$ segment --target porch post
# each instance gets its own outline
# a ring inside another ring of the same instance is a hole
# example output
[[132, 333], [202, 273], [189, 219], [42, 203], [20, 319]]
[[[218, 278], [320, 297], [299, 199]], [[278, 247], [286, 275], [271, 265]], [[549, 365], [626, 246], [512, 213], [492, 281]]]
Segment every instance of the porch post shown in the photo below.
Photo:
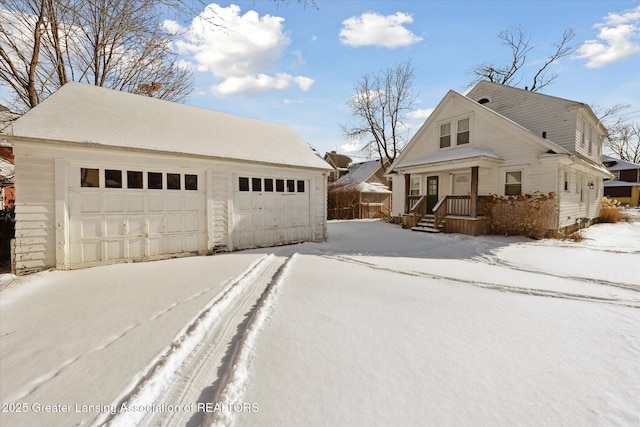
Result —
[[473, 219], [477, 217], [478, 193], [478, 175], [479, 167], [475, 166], [471, 168], [471, 183], [470, 206], [470, 215]]
[[404, 175], [405, 181], [405, 207], [404, 211], [405, 213], [409, 213], [410, 208], [409, 197], [408, 197], [410, 193], [410, 185], [411, 181], [410, 174], [406, 174]]

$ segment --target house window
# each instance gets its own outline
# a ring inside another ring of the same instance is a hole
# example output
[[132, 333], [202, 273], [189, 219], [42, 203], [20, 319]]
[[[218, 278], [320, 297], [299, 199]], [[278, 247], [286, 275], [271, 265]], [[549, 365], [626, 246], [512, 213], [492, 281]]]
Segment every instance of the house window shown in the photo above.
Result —
[[264, 191], [267, 192], [273, 192], [274, 188], [273, 183], [273, 179], [271, 178], [265, 178], [264, 181]]
[[522, 171], [510, 171], [506, 172], [505, 181], [505, 196], [519, 195], [523, 194], [522, 193]]
[[564, 172], [564, 191], [569, 191], [569, 176], [568, 172]]
[[446, 148], [451, 146], [451, 123], [447, 123], [440, 125], [440, 148]]
[[586, 124], [584, 120], [585, 119], [580, 119], [581, 123], [581, 135], [580, 142], [581, 146], [584, 146], [585, 144], [585, 138]]
[[185, 174], [185, 189], [188, 190], [197, 190], [198, 188], [198, 176], [194, 174]]
[[251, 179], [252, 183], [252, 191], [257, 192], [261, 192], [262, 190], [262, 179], [260, 178], [253, 178]]
[[163, 188], [163, 184], [162, 173], [158, 172], [148, 172], [148, 189], [161, 189]]
[[127, 171], [127, 188], [132, 189], [142, 189], [143, 187], [143, 173], [140, 171]]
[[420, 193], [420, 184], [421, 178], [419, 177], [411, 177], [410, 186], [410, 190], [409, 194], [412, 195], [419, 195]]
[[239, 177], [239, 191], [243, 192], [248, 191], [249, 191], [249, 178], [247, 177]]
[[298, 180], [297, 183], [297, 192], [302, 193], [306, 192], [305, 191], [305, 181], [303, 180]]
[[612, 171], [615, 180], [619, 180], [620, 178], [620, 171], [618, 170], [614, 171]]
[[457, 128], [456, 145], [468, 144], [470, 140], [470, 133], [469, 128], [470, 118], [466, 118], [457, 121]]
[[276, 192], [284, 192], [284, 180], [282, 179], [276, 179]]
[[592, 136], [592, 129], [593, 128], [589, 127], [587, 137], [588, 135], [587, 143], [588, 141], [588, 154], [592, 154], [593, 149]]
[[81, 168], [81, 187], [99, 187], [99, 169]]
[[122, 170], [113, 170], [105, 169], [105, 188], [122, 188]]

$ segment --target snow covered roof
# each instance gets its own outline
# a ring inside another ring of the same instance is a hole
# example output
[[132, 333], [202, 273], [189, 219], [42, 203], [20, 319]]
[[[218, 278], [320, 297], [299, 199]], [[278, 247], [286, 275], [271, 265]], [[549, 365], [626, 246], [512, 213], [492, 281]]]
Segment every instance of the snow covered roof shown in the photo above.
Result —
[[342, 177], [341, 179], [345, 179], [347, 178], [355, 182], [364, 182], [368, 180], [381, 166], [380, 160], [378, 158], [377, 160], [373, 160], [354, 164], [350, 165], [349, 168], [348, 174]]
[[425, 156], [402, 162], [394, 166], [394, 169], [420, 165], [425, 165], [446, 162], [452, 162], [462, 160], [481, 159], [499, 162], [504, 160], [493, 152], [467, 147], [463, 147], [440, 151]]
[[65, 85], [44, 101], [13, 123], [13, 136], [76, 143], [88, 143], [104, 146], [169, 152], [309, 168], [330, 170], [329, 165], [292, 129], [287, 126], [257, 120], [134, 94], [74, 82]]
[[602, 155], [602, 162], [606, 164], [611, 163], [606, 169], [613, 170], [619, 170], [638, 169], [640, 168], [640, 164], [637, 164], [605, 155]]

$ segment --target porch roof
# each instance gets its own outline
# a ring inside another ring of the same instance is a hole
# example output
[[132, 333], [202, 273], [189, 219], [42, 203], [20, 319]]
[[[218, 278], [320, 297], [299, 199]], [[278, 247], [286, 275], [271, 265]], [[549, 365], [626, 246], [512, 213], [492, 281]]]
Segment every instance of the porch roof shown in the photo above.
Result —
[[441, 167], [448, 168], [452, 166], [459, 167], [470, 167], [474, 166], [489, 167], [505, 161], [494, 153], [489, 151], [468, 147], [461, 147], [440, 151], [421, 157], [400, 163], [394, 167], [395, 170], [422, 167], [427, 166], [431, 169]]

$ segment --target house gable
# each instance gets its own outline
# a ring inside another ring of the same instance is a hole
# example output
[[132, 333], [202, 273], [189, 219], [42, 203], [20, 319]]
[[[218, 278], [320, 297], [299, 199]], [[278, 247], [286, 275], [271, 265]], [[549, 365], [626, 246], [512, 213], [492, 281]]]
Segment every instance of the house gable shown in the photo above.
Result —
[[[565, 150], [549, 141], [535, 135], [523, 127], [462, 95], [450, 90], [445, 97], [415, 135], [391, 167], [389, 171], [397, 171], [409, 164], [414, 164], [422, 158], [437, 154], [445, 160], [455, 160], [457, 152], [461, 157], [470, 157], [470, 150], [476, 150], [476, 156], [492, 157], [504, 160], [507, 164], [512, 163], [538, 161], [538, 156], [546, 152], [568, 154]], [[441, 127], [442, 123], [452, 123], [469, 117], [469, 142], [459, 146], [454, 138], [451, 147], [440, 148]]]

